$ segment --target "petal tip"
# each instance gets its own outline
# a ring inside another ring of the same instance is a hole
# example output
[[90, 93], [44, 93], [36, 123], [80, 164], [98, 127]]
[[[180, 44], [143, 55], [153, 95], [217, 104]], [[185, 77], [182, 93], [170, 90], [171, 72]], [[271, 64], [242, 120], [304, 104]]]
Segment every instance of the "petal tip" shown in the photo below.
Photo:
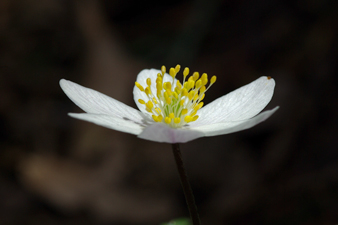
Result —
[[71, 81], [64, 79], [60, 79], [59, 83], [60, 87], [64, 90], [64, 88], [65, 88], [67, 84], [72, 83]]

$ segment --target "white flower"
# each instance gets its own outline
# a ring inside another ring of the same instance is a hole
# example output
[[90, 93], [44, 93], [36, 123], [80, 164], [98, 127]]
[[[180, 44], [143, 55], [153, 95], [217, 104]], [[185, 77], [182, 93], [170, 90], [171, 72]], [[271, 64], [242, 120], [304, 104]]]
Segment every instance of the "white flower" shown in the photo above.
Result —
[[202, 108], [205, 92], [216, 80], [215, 75], [211, 79], [207, 88], [208, 78], [207, 74], [200, 75], [196, 72], [186, 80], [190, 70], [186, 67], [183, 72], [184, 78], [182, 85], [175, 77], [180, 69], [179, 65], [169, 70], [169, 75], [165, 71], [165, 66], [160, 70], [151, 69], [140, 71], [133, 91], [134, 99], [139, 110], [135, 109], [96, 91], [63, 79], [59, 81], [61, 87], [68, 97], [87, 113], [68, 113], [72, 117], [91, 122], [111, 129], [136, 135], [140, 138], [158, 142], [177, 143], [184, 143], [205, 136], [213, 136], [231, 133], [250, 128], [270, 117], [279, 107], [260, 113], [265, 106], [269, 103], [272, 97], [275, 85], [275, 81], [270, 77], [262, 77], [226, 95], [219, 98]]

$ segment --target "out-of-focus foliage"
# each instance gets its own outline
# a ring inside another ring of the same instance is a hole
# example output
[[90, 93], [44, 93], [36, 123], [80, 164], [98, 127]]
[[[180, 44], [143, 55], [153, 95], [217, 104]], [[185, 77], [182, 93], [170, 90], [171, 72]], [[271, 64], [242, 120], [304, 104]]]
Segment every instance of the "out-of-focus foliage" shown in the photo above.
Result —
[[192, 222], [191, 224], [190, 219], [186, 218], [178, 218], [180, 219], [176, 219], [169, 221], [171, 222], [165, 223], [160, 224], [162, 225], [192, 225]]

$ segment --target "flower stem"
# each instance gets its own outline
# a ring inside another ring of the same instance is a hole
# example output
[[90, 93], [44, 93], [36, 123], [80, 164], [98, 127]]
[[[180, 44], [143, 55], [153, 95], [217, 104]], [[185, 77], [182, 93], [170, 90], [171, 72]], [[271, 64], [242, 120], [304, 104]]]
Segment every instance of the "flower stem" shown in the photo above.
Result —
[[179, 144], [172, 144], [172, 148], [175, 160], [180, 178], [186, 200], [186, 201], [190, 215], [192, 222], [193, 225], [201, 225], [197, 208], [192, 190], [190, 184], [188, 180], [187, 174], [185, 169], [184, 166], [180, 149]]

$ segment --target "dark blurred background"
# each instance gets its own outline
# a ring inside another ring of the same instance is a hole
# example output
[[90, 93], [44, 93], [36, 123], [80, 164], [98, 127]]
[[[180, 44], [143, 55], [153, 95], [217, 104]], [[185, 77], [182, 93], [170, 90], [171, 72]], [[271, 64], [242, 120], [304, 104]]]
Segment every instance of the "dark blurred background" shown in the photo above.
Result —
[[181, 145], [184, 159], [196, 198], [203, 225], [238, 225], [242, 224], [261, 225], [326, 225], [338, 223], [338, 142], [337, 83], [338, 0], [271, 0], [249, 1], [193, 0], [187, 1], [87, 0], [0, 0], [0, 224], [63, 224], [67, 225], [82, 224], [154, 225], [171, 219], [188, 215], [173, 158], [170, 145], [145, 141], [132, 135], [121, 133], [68, 117], [66, 112], [82, 112], [63, 93], [58, 83], [62, 77], [104, 93], [134, 107], [132, 90], [138, 72], [145, 68], [159, 68], [163, 65], [170, 67], [179, 64], [192, 70], [218, 75], [218, 80], [206, 95], [206, 103], [264, 75], [272, 76], [276, 81], [275, 94], [267, 110], [279, 105], [280, 109], [265, 122], [249, 130], [227, 135], [200, 139]]

